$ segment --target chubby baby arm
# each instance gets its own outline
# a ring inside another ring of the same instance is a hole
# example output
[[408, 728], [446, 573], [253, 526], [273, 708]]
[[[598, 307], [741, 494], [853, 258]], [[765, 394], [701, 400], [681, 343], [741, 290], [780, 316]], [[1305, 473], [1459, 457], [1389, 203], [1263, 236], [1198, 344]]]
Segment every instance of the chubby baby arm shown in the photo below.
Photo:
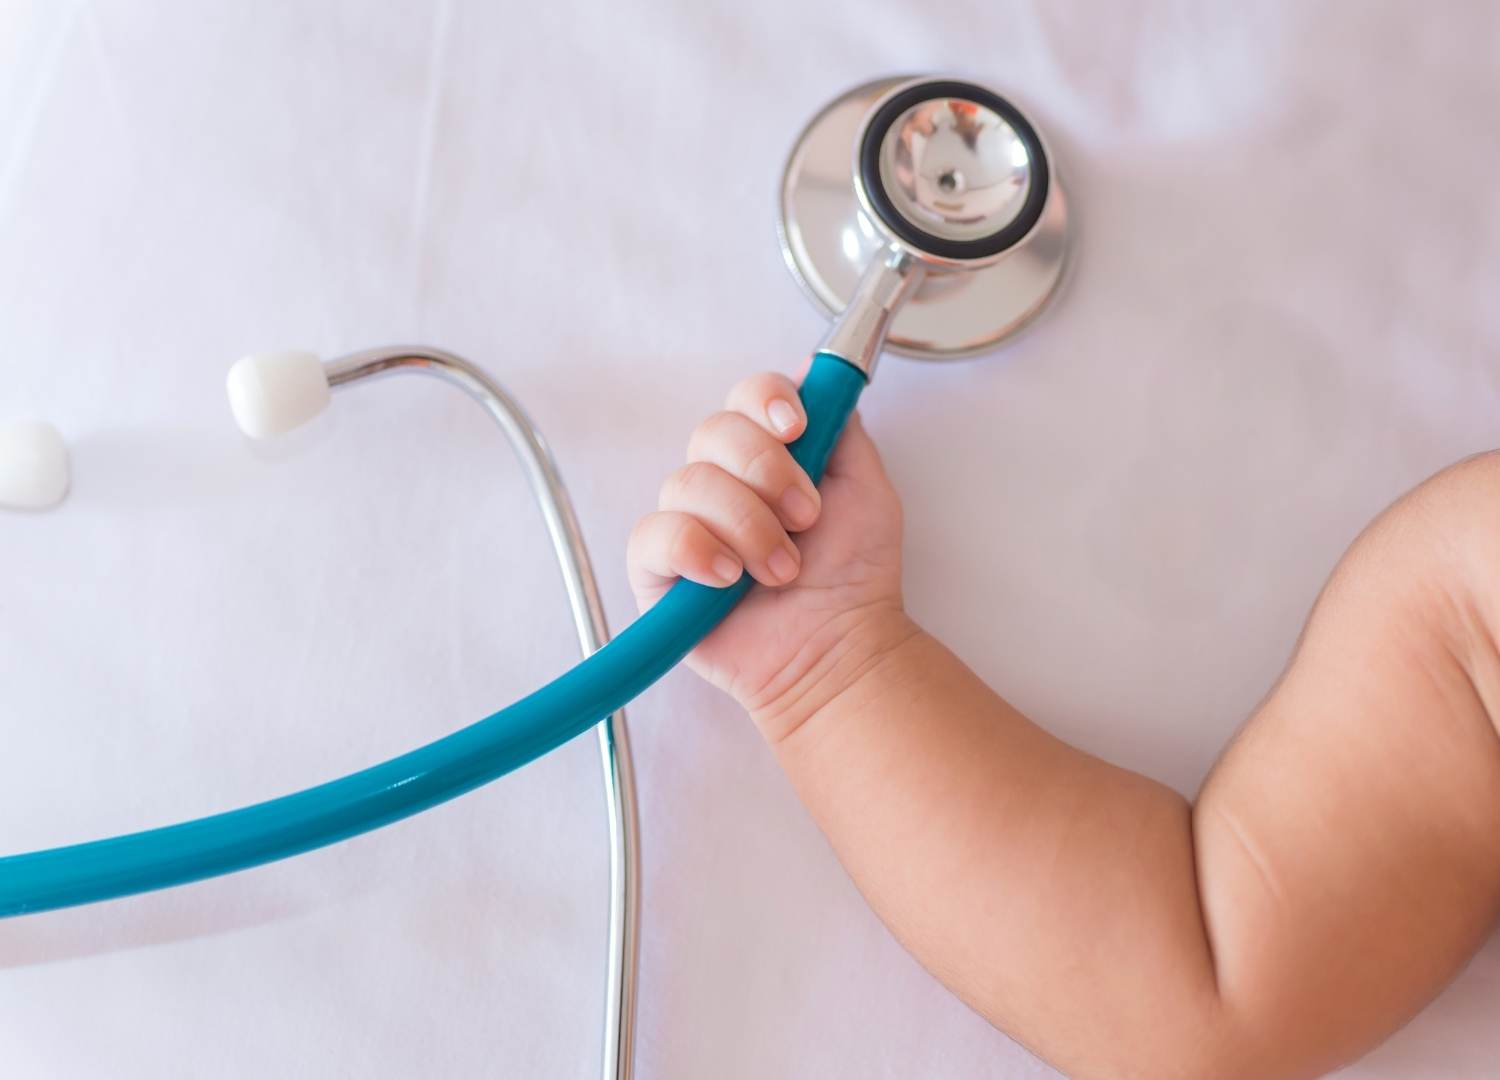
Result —
[[[705, 552], [729, 553], [764, 583], [688, 661], [745, 705], [858, 886], [887, 925], [926, 967], [990, 1021], [1075, 1076], [1315, 1076], [1367, 1051], [1427, 1003], [1485, 939], [1500, 911], [1500, 743], [1492, 718], [1500, 707], [1500, 456], [1476, 458], [1435, 477], [1389, 509], [1352, 545], [1318, 600], [1288, 670], [1217, 765], [1195, 801], [1061, 743], [1020, 715], [904, 614], [900, 599], [900, 510], [868, 435], [855, 423], [834, 453], [813, 518], [789, 513], [798, 471], [784, 448], [803, 422], [790, 381], [766, 375], [737, 386], [727, 408], [695, 433], [686, 467], [663, 486], [663, 514], [646, 519], [631, 541], [632, 580], [645, 607], [679, 574], [714, 584]], [[790, 579], [770, 570], [771, 554], [786, 543], [798, 551]]]

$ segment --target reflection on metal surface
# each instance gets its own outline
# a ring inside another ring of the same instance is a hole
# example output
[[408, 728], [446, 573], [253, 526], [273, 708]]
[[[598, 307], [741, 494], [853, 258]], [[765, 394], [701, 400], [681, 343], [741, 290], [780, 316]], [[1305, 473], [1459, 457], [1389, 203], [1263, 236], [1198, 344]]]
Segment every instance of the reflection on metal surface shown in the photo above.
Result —
[[999, 231], [1018, 217], [1031, 186], [1032, 163], [1028, 149], [1013, 127], [988, 107], [952, 98], [938, 98], [913, 105], [896, 120], [883, 142], [880, 157], [880, 180], [897, 211], [919, 228], [941, 238], [962, 241], [977, 240]]
[[[881, 79], [856, 87], [821, 109], [794, 144], [781, 181], [778, 229], [784, 259], [801, 288], [826, 314], [838, 316], [848, 305], [871, 261], [883, 257], [891, 246], [913, 252], [912, 246], [896, 241], [860, 206], [853, 174], [855, 148], [872, 107], [896, 89], [915, 81], [908, 77]], [[1054, 163], [1041, 217], [1023, 240], [980, 270], [931, 266], [891, 321], [886, 347], [896, 353], [927, 359], [961, 358], [990, 350], [1025, 325], [1041, 310], [1061, 282], [1068, 251], [1068, 217], [1063, 189]], [[1025, 166], [1017, 164], [1019, 142], [1010, 126], [942, 129], [949, 122], [940, 111], [922, 113], [919, 105], [898, 121], [910, 123], [911, 168], [927, 173], [939, 165], [966, 161], [947, 140], [973, 134], [987, 145], [965, 171], [961, 186], [973, 193], [977, 178], [984, 198], [962, 201], [942, 227], [965, 240], [981, 218], [984, 230], [1010, 218], [1024, 199], [1032, 176], [1029, 157]], [[943, 198], [942, 178], [947, 168], [935, 168], [935, 193], [913, 185], [910, 200], [928, 199], [934, 207]], [[916, 136], [923, 125], [952, 133], [917, 151]], [[895, 202], [901, 197], [897, 189], [888, 192]]]

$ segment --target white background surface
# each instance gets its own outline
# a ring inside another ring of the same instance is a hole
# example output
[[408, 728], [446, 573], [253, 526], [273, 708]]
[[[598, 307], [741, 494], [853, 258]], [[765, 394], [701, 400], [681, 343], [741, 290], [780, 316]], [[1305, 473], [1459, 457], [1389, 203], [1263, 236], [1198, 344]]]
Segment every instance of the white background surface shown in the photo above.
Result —
[[[478, 411], [442, 386], [394, 381], [347, 394], [315, 428], [267, 449], [238, 437], [222, 397], [225, 366], [244, 352], [293, 345], [333, 353], [402, 339], [441, 343], [487, 364], [525, 403], [554, 446], [578, 504], [616, 627], [633, 614], [621, 563], [624, 539], [698, 421], [742, 373], [796, 363], [823, 326], [781, 268], [771, 218], [781, 159], [804, 118], [845, 86], [885, 72], [955, 70], [989, 79], [1029, 108], [1054, 145], [1078, 221], [1078, 259], [1065, 294], [1032, 334], [992, 359], [940, 368], [888, 360], [863, 409], [909, 507], [909, 607], [1017, 704], [1067, 739], [1189, 791], [1279, 670], [1324, 574], [1362, 524], [1398, 492], [1452, 459], [1496, 444], [1500, 398], [1500, 141], [1494, 137], [1500, 22], [1486, 4], [747, 4], [0, 3], [0, 417], [51, 417], [75, 447], [75, 491], [60, 513], [0, 516], [0, 851], [69, 842], [228, 808], [346, 772], [478, 718], [572, 662], [574, 641], [539, 519], [500, 438]], [[0, 923], [0, 1072], [16, 1076], [593, 1076], [601, 1009], [607, 864], [594, 743], [587, 738], [487, 790], [409, 822], [299, 860], [163, 894]], [[641, 1077], [1017, 1077], [1047, 1070], [956, 1002], [902, 952], [863, 905], [742, 715], [686, 673], [675, 673], [633, 707], [645, 836], [645, 913], [638, 1062]], [[1500, 949], [1493, 942], [1434, 1006], [1349, 1074], [1360, 1078], [1491, 1075], [1500, 1050]]]

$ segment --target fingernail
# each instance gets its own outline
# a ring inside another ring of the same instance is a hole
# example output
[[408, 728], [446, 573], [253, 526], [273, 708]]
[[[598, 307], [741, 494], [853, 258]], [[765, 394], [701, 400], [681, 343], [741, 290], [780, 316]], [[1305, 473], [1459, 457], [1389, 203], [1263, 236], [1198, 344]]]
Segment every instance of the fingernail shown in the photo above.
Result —
[[797, 411], [789, 402], [779, 398], [771, 401], [767, 407], [767, 414], [772, 424], [779, 433], [785, 434], [795, 427], [799, 419]]
[[782, 583], [789, 581], [796, 575], [798, 567], [796, 558], [785, 548], [778, 547], [768, 558], [768, 567], [772, 574]]
[[732, 584], [737, 581], [741, 573], [740, 563], [725, 554], [719, 554], [712, 560], [712, 569], [716, 577], [727, 584]]
[[787, 488], [781, 497], [780, 504], [787, 518], [794, 527], [802, 528], [811, 524], [815, 518], [817, 511], [815, 503], [804, 491], [795, 485]]

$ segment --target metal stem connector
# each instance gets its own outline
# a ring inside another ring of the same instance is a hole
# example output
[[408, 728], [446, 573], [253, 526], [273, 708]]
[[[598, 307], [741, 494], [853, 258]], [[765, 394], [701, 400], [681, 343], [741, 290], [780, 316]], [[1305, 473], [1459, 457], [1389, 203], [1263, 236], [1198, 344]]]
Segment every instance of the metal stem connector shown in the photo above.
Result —
[[893, 246], [876, 255], [866, 267], [845, 310], [836, 318], [819, 347], [819, 351], [838, 356], [858, 368], [871, 378], [893, 318], [900, 306], [922, 280], [925, 271], [923, 265], [906, 252]]

